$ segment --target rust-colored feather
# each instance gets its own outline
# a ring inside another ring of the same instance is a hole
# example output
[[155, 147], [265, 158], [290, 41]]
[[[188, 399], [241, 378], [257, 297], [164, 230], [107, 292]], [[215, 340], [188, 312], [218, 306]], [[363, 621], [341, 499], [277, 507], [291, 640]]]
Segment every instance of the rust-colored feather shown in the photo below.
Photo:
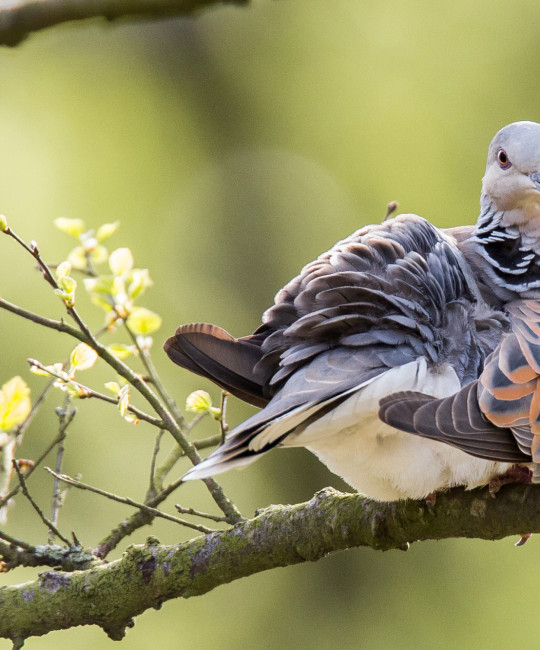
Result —
[[165, 352], [175, 363], [209, 379], [238, 397], [257, 406], [264, 406], [268, 400], [263, 394], [263, 380], [255, 373], [255, 367], [262, 357], [260, 346], [252, 342], [249, 337], [237, 339], [221, 328], [205, 323], [192, 323], [178, 328], [174, 336], [169, 338], [164, 345]]

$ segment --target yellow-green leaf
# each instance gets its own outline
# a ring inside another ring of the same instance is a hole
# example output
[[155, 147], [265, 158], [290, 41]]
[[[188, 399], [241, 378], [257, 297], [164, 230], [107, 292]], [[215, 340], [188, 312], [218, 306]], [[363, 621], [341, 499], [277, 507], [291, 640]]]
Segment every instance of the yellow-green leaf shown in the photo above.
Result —
[[48, 377], [60, 374], [65, 374], [67, 378], [67, 374], [63, 372], [63, 363], [56, 363], [51, 365], [40, 367], [37, 365], [31, 365], [30, 370], [31, 373], [40, 376], [44, 376]]
[[199, 413], [205, 412], [209, 410], [212, 406], [212, 401], [210, 395], [206, 391], [202, 390], [198, 390], [193, 392], [187, 397], [186, 402], [186, 410], [190, 412]]
[[69, 276], [72, 267], [69, 261], [65, 261], [58, 265], [56, 269], [55, 274], [57, 279], [59, 280], [68, 276]]
[[102, 298], [97, 294], [93, 294], [91, 297], [91, 302], [95, 305], [101, 308], [107, 312], [112, 312], [113, 308], [113, 303], [112, 298], [109, 303], [106, 298]]
[[85, 343], [79, 343], [72, 352], [70, 358], [71, 368], [74, 370], [85, 370], [91, 368], [95, 363], [98, 357], [96, 351]]
[[106, 262], [108, 258], [108, 252], [106, 248], [101, 245], [96, 245], [90, 253], [90, 258], [94, 264], [100, 264]]
[[67, 294], [72, 294], [75, 292], [77, 284], [76, 280], [69, 276], [58, 277], [58, 284], [61, 289]]
[[83, 247], [78, 246], [69, 253], [68, 257], [68, 261], [74, 269], [85, 269], [87, 266], [87, 261]]
[[108, 351], [118, 358], [122, 360], [126, 358], [131, 355], [134, 351], [134, 347], [119, 343], [114, 343], [107, 346]]
[[116, 221], [112, 223], [108, 223], [104, 224], [98, 228], [96, 235], [97, 241], [102, 241], [107, 238], [113, 235], [118, 229], [120, 225], [120, 221]]
[[105, 388], [116, 395], [118, 395], [120, 391], [120, 385], [116, 382], [108, 382], [104, 384]]
[[31, 410], [30, 389], [21, 377], [15, 376], [9, 381], [5, 383], [0, 391], [0, 430], [5, 431], [11, 431], [14, 427], [23, 422]]
[[152, 282], [149, 275], [148, 269], [134, 269], [131, 274], [131, 281], [128, 287], [127, 292], [131, 299], [134, 299], [143, 293], [148, 287], [152, 285]]
[[86, 278], [83, 280], [85, 288], [89, 292], [94, 293], [107, 294], [111, 295], [115, 293], [117, 289], [115, 282], [115, 278], [112, 276], [100, 276], [96, 278]]
[[150, 334], [158, 330], [162, 323], [161, 317], [157, 314], [145, 308], [137, 308], [131, 313], [127, 319], [127, 326], [137, 335], [145, 335]]
[[109, 265], [111, 270], [116, 276], [131, 270], [134, 262], [132, 254], [129, 248], [119, 248], [111, 253], [109, 259]]
[[75, 238], [79, 238], [84, 231], [85, 227], [84, 221], [80, 219], [58, 218], [54, 220], [54, 225], [63, 232]]

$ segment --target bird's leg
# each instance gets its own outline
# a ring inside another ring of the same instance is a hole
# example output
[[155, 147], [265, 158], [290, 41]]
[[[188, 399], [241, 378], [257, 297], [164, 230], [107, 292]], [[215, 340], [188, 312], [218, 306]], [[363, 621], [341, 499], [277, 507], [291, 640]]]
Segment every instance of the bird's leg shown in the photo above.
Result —
[[436, 505], [437, 495], [436, 491], [434, 491], [430, 493], [425, 497], [425, 502], [427, 506], [430, 513], [433, 513], [435, 505]]
[[[511, 483], [521, 483], [528, 484], [532, 482], [533, 471], [526, 467], [521, 465], [514, 465], [505, 473], [490, 480], [488, 485], [490, 495], [494, 498], [496, 497], [496, 493], [500, 490], [502, 486]], [[531, 537], [532, 533], [520, 534], [520, 539], [515, 544], [515, 546], [523, 546], [527, 541]]]
[[528, 484], [532, 482], [532, 471], [528, 468], [522, 465], [514, 465], [507, 470], [504, 474], [495, 477], [490, 480], [488, 484], [490, 494], [494, 499], [496, 494], [501, 488], [504, 485], [512, 483], [521, 483]]
[[517, 547], [524, 545], [527, 541], [532, 535], [532, 533], [526, 533], [528, 534], [524, 534], [520, 535], [520, 539], [513, 545]]

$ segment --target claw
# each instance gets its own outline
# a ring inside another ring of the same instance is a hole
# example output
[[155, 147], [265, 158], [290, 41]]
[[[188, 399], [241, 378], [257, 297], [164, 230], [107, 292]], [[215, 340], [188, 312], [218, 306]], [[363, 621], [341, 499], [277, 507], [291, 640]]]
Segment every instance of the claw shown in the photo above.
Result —
[[532, 533], [526, 533], [528, 534], [524, 534], [520, 535], [520, 539], [513, 545], [517, 547], [522, 546], [523, 546], [532, 535]]
[[433, 514], [436, 503], [437, 497], [437, 493], [434, 491], [430, 493], [425, 497], [425, 502], [427, 506], [430, 513]]
[[528, 468], [522, 465], [514, 465], [505, 473], [491, 479], [488, 484], [489, 492], [491, 497], [495, 498], [496, 494], [504, 485], [512, 483], [521, 483], [528, 484], [532, 482], [532, 471]]

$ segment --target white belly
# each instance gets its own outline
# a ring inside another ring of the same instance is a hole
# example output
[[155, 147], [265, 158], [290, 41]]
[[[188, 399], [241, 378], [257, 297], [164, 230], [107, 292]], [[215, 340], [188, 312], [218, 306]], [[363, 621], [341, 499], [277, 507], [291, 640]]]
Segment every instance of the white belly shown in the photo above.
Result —
[[444, 398], [460, 389], [459, 381], [452, 367], [446, 364], [435, 373], [429, 371], [424, 358], [414, 362], [388, 371], [360, 389], [335, 409], [301, 431], [286, 438], [285, 446], [304, 446], [317, 455], [321, 461], [358, 491], [369, 497], [384, 501], [406, 498], [423, 498], [434, 491], [461, 484], [470, 489], [488, 483], [491, 478], [506, 471], [512, 465], [477, 458], [448, 445], [396, 430], [381, 422], [377, 416], [380, 398], [396, 391], [412, 390]]

